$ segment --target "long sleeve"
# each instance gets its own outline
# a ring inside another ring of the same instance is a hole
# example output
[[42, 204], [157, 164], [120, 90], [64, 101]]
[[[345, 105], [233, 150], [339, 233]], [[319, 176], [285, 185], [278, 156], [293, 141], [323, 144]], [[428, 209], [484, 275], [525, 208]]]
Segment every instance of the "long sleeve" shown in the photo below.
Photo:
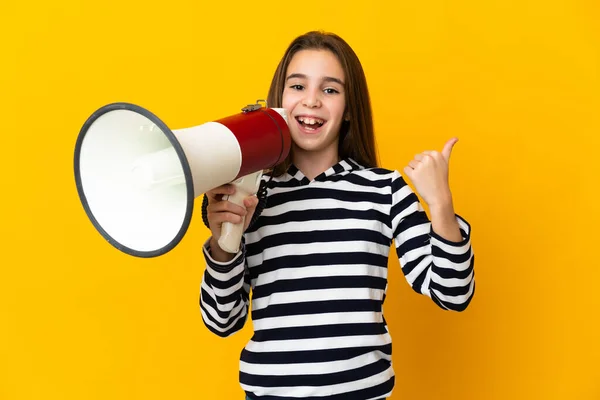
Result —
[[245, 246], [242, 240], [241, 249], [231, 262], [224, 263], [215, 261], [211, 256], [208, 246], [210, 238], [203, 246], [204, 257], [206, 261], [206, 267], [201, 284], [200, 297], [200, 306], [203, 322], [210, 331], [221, 337], [227, 337], [242, 329], [247, 319], [249, 304], [250, 280], [245, 264]]
[[417, 196], [399, 173], [395, 171], [392, 178], [391, 209], [391, 224], [396, 250], [404, 276], [410, 285], [416, 292], [430, 297], [435, 304], [446, 310], [461, 311], [465, 310], [471, 301], [475, 290], [474, 267], [474, 256], [470, 238], [471, 232], [471, 226], [461, 217], [456, 215], [460, 228], [463, 240], [459, 242], [448, 241], [432, 230], [431, 223]]

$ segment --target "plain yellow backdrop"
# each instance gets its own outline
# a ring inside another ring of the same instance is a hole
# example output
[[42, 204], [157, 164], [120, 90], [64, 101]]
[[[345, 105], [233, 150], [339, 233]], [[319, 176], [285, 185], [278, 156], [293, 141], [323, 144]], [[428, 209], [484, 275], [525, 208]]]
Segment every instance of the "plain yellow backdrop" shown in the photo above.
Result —
[[598, 198], [600, 111], [600, 6], [593, 0], [392, 1], [386, 2], [307, 1], [295, 3], [172, 0], [167, 2], [60, 0], [4, 3], [0, 8], [1, 233], [0, 320], [0, 398], [8, 400], [37, 399], [242, 399], [237, 377], [239, 352], [252, 333], [250, 324], [230, 339], [218, 339], [203, 326], [198, 305], [199, 287], [204, 265], [200, 247], [209, 234], [197, 212], [186, 237], [175, 250], [157, 259], [137, 259], [116, 251], [93, 229], [78, 200], [72, 171], [75, 139], [86, 118], [98, 107], [118, 100], [136, 103], [150, 109], [175, 130], [239, 112], [240, 107], [266, 96], [272, 73], [287, 44], [298, 34], [314, 29], [334, 31], [349, 41], [363, 62], [371, 89], [379, 152], [384, 166], [401, 170], [417, 151], [440, 149], [449, 137], [459, 136], [451, 161], [451, 183], [457, 211], [472, 224], [478, 287], [472, 305], [463, 313], [445, 313], [407, 287], [394, 257], [390, 261], [391, 280], [385, 310], [393, 338], [397, 383], [392, 399], [600, 399], [599, 203]]

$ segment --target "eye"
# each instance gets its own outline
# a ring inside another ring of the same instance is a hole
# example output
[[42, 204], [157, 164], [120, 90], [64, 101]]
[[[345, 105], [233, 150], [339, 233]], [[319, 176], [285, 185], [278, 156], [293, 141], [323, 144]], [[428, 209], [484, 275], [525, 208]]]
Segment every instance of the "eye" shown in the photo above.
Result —
[[324, 90], [327, 94], [335, 94], [340, 92], [335, 89], [332, 88], [328, 88]]
[[296, 85], [291, 85], [290, 88], [296, 90], [302, 90], [303, 88], [303, 86], [299, 84], [294, 84]]

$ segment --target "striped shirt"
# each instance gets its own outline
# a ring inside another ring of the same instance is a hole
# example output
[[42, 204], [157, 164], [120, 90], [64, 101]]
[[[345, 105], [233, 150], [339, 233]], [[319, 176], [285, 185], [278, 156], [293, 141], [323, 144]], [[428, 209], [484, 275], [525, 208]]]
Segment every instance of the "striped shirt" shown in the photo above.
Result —
[[239, 377], [242, 389], [253, 399], [267, 400], [284, 399], [354, 400], [381, 399], [390, 396], [394, 385], [394, 373], [391, 362], [391, 339], [382, 310], [387, 288], [388, 257], [393, 243], [405, 278], [415, 291], [428, 297], [443, 310], [462, 311], [469, 305], [474, 292], [474, 259], [470, 239], [470, 225], [456, 214], [463, 238], [461, 242], [449, 242], [431, 230], [431, 224], [416, 195], [398, 172], [379, 168], [364, 168], [351, 159], [345, 159], [310, 181], [293, 165], [286, 174], [272, 180], [266, 206], [257, 220], [244, 235], [240, 251], [231, 262], [222, 263], [211, 259], [208, 241], [203, 245], [206, 264], [200, 291], [200, 307], [204, 324], [215, 334], [226, 338], [244, 327], [251, 306], [254, 334], [241, 353]]

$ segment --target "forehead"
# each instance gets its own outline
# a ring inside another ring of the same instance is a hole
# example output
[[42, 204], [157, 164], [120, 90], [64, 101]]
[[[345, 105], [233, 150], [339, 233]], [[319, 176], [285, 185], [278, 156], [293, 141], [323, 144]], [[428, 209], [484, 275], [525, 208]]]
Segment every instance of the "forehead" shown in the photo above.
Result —
[[345, 77], [344, 71], [341, 64], [336, 56], [330, 50], [301, 50], [294, 55], [288, 66], [286, 76], [293, 74], [301, 74], [305, 75], [309, 78], [314, 78], [333, 77], [343, 81]]

